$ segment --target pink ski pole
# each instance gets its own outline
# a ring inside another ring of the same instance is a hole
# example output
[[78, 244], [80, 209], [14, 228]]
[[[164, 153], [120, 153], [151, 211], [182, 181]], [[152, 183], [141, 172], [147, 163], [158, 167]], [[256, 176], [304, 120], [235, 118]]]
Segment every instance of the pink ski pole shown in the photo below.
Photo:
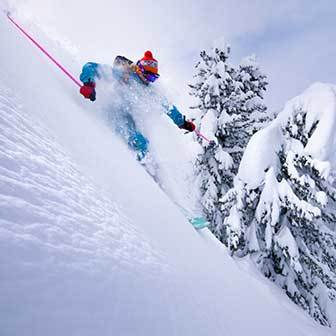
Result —
[[212, 143], [213, 142], [206, 137], [200, 132], [197, 130], [195, 130], [196, 135], [202, 138], [208, 142], [208, 143]]
[[58, 68], [62, 71], [76, 84], [80, 87], [83, 85], [67, 70], [52, 56], [35, 40], [18, 24], [11, 18], [9, 13], [7, 13], [7, 17], [20, 31], [46, 55]]

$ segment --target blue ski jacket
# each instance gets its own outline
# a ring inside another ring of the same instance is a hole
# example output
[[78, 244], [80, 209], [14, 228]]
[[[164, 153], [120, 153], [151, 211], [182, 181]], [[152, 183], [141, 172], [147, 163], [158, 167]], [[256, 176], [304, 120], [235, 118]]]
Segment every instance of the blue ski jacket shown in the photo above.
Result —
[[[87, 62], [83, 67], [82, 72], [80, 76], [80, 80], [84, 83], [89, 82], [89, 81], [94, 82], [98, 79], [100, 79], [107, 73], [111, 74], [115, 79], [121, 80], [125, 78], [125, 72], [122, 67], [113, 67], [92, 62]], [[164, 99], [162, 103], [167, 115], [172, 119], [175, 124], [179, 127], [183, 126], [185, 120], [185, 116], [180, 113], [176, 106], [168, 103], [168, 100]], [[127, 82], [130, 83], [133, 81], [140, 83], [145, 87], [149, 84], [144, 83], [135, 71], [126, 72], [128, 77]]]

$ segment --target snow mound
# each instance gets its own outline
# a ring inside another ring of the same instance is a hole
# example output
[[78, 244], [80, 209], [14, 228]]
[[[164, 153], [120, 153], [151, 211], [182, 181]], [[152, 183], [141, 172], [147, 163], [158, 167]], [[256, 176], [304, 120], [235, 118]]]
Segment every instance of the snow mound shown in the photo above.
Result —
[[280, 129], [277, 124], [274, 123], [256, 133], [249, 142], [244, 154], [239, 168], [238, 177], [249, 185], [252, 189], [258, 187], [263, 180], [267, 169], [277, 164], [278, 157], [276, 153], [280, 150], [282, 141]]
[[[281, 129], [285, 127], [290, 119], [300, 117], [300, 113], [305, 113], [305, 130], [310, 136], [304, 148], [300, 148], [295, 140], [291, 140], [291, 149], [296, 152], [303, 151], [315, 159], [321, 161], [329, 161], [333, 168], [336, 166], [336, 155], [334, 150], [336, 143], [336, 90], [334, 85], [320, 83], [316, 83], [312, 85], [300, 95], [290, 100], [285, 106], [283, 110], [269, 126], [255, 134], [251, 139], [247, 147], [241, 162], [238, 174], [238, 178], [245, 182], [252, 188], [258, 187], [264, 180], [265, 172], [271, 167], [277, 165], [277, 153], [285, 143]], [[325, 171], [325, 175], [329, 174], [328, 163], [327, 167], [320, 167]]]
[[326, 160], [334, 162], [335, 154], [334, 150], [336, 141], [336, 95], [335, 86], [321, 83], [316, 83], [312, 85], [302, 94], [289, 101], [279, 116], [283, 124], [295, 113], [299, 111], [303, 111], [307, 112], [306, 119], [306, 129], [308, 133], [316, 127], [305, 148], [305, 152], [316, 159], [324, 161]]

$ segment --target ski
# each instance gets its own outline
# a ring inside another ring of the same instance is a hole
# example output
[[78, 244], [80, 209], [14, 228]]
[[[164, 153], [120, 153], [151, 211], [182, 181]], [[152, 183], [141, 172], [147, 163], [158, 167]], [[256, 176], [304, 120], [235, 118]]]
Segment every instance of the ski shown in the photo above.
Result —
[[209, 226], [209, 223], [205, 218], [201, 217], [195, 217], [187, 220], [189, 220], [189, 221], [193, 226], [196, 230], [200, 230], [205, 228]]

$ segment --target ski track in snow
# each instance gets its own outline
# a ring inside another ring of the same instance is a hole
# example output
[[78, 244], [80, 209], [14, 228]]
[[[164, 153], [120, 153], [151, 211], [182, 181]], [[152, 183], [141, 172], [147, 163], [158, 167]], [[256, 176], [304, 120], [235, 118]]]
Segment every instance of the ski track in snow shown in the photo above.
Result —
[[41, 125], [30, 115], [25, 114], [8, 91], [0, 89], [0, 123], [1, 127], [0, 140], [0, 241], [2, 252], [0, 258], [2, 266], [14, 270], [19, 265], [26, 268], [38, 258], [40, 264], [49, 264], [80, 269], [86, 271], [108, 268], [112, 272], [114, 267], [122, 267], [134, 271], [145, 266], [152, 272], [163, 267], [161, 258], [141, 234], [120, 211], [115, 203], [103, 196], [101, 191], [96, 190], [91, 182], [85, 178], [68, 157]]

